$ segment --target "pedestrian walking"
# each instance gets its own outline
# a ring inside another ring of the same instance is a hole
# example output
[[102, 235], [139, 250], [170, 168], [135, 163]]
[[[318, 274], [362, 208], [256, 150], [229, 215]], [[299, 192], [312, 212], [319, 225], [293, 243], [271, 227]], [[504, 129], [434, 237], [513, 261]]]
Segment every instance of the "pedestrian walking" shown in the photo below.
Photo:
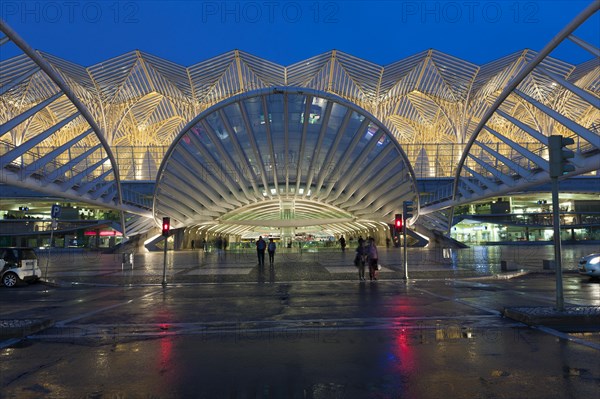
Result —
[[346, 243], [346, 241], [343, 235], [342, 235], [339, 240], [339, 241], [342, 251], [345, 251]]
[[215, 242], [215, 246], [217, 251], [217, 255], [218, 259], [221, 259], [223, 256], [223, 244], [224, 246], [223, 238], [220, 236], [218, 236]]
[[366, 253], [366, 249], [363, 244], [363, 240], [360, 240], [358, 246], [356, 250], [356, 255], [354, 261], [354, 263], [358, 270], [359, 280], [364, 282], [365, 278], [365, 271]]
[[378, 253], [374, 238], [369, 236], [367, 250], [366, 249], [368, 261], [370, 281], [377, 280], [378, 260]]
[[358, 242], [359, 245], [363, 245], [364, 247], [365, 241], [362, 237], [363, 236], [359, 235]]
[[192, 239], [191, 242], [191, 249], [194, 250], [195, 248], [195, 240]]
[[273, 266], [274, 262], [274, 257], [277, 246], [276, 245], [273, 238], [270, 238], [269, 241], [268, 246], [267, 248], [269, 257], [270, 265]]
[[256, 242], [258, 261], [259, 266], [263, 266], [264, 268], [266, 243], [262, 237], [263, 236], [259, 236], [259, 238]]

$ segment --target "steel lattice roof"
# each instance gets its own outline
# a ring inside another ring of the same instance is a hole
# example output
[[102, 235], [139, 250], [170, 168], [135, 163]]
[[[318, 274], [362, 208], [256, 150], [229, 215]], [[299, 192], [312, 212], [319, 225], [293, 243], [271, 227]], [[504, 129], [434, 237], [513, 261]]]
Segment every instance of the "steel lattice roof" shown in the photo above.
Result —
[[[182, 191], [190, 182], [176, 182], [175, 168], [190, 167], [198, 173], [215, 149], [187, 134], [193, 127], [211, 128], [211, 117], [221, 121], [229, 135], [236, 133], [235, 123], [246, 128], [248, 137], [262, 138], [248, 130], [248, 122], [240, 123], [227, 113], [238, 107], [249, 108], [250, 98], [263, 98], [269, 90], [300, 88], [311, 94], [293, 94], [309, 101], [319, 98], [328, 103], [344, 104], [383, 130], [386, 140], [404, 145], [418, 143], [436, 144], [453, 143], [464, 149], [461, 159], [439, 156], [434, 165], [442, 170], [457, 170], [452, 202], [440, 192], [440, 208], [520, 187], [515, 185], [541, 181], [538, 172], [547, 170], [547, 135], [561, 134], [578, 138], [577, 174], [594, 170], [595, 154], [600, 149], [599, 128], [600, 57], [597, 43], [587, 43], [572, 33], [599, 9], [594, 2], [549, 47], [571, 41], [591, 54], [591, 60], [577, 65], [550, 57], [548, 51], [524, 50], [480, 66], [431, 49], [384, 66], [335, 50], [286, 66], [237, 50], [185, 67], [144, 52], [135, 51], [86, 67], [31, 49], [2, 21], [2, 46], [14, 41], [25, 53], [0, 62], [0, 141], [4, 181], [53, 192], [67, 191], [68, 195], [122, 209], [127, 193], [120, 192], [120, 179], [158, 180], [154, 217], [176, 211], [180, 223], [247, 220], [252, 212], [262, 212], [264, 221], [273, 215], [256, 204], [276, 200], [270, 193], [273, 188], [278, 194], [280, 182], [310, 191], [312, 183], [302, 173], [302, 162], [293, 164], [297, 171], [273, 181], [266, 178], [265, 161], [256, 163], [260, 170], [249, 181], [223, 182], [229, 192], [219, 192], [216, 184], [208, 184], [206, 205], [195, 213], [184, 210], [194, 204], [175, 198], [167, 199], [165, 187], [171, 184]], [[344, 191], [324, 184], [312, 196], [325, 205], [318, 219], [329, 220], [331, 215], [349, 220], [363, 217], [364, 204], [343, 203]], [[215, 161], [242, 162], [243, 155], [273, 157], [278, 150], [276, 142], [266, 143], [257, 151], [251, 141], [239, 140]], [[397, 149], [401, 177], [414, 163], [432, 162], [422, 148], [415, 146], [405, 153]], [[205, 153], [197, 166], [186, 165], [185, 156], [199, 162], [198, 154], [186, 154], [182, 141], [185, 137]], [[114, 157], [121, 148], [146, 147], [144, 153]], [[398, 208], [370, 212], [374, 220], [388, 219]], [[303, 140], [311, 134], [300, 130], [300, 122], [286, 139]], [[301, 213], [313, 205], [294, 194]], [[317, 155], [317, 141], [298, 147]], [[149, 166], [146, 173], [138, 173], [140, 161]], [[287, 121], [292, 115], [287, 107], [280, 117]], [[336, 126], [336, 135], [354, 134]], [[405, 195], [415, 191], [412, 183], [405, 187]], [[258, 113], [249, 111], [242, 118], [255, 118]], [[378, 184], [376, 192], [383, 195], [385, 190]]]

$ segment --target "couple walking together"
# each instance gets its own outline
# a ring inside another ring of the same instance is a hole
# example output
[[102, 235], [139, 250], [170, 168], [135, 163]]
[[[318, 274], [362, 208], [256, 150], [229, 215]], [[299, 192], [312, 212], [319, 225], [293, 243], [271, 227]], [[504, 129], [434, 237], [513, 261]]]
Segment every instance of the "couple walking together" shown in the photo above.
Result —
[[265, 242], [262, 236], [259, 236], [259, 238], [256, 242], [257, 253], [258, 261], [259, 266], [264, 266], [265, 260], [265, 249], [267, 249], [269, 256], [269, 260], [271, 267], [274, 262], [274, 257], [276, 249], [276, 245], [273, 238], [270, 238], [268, 244]]
[[356, 267], [358, 268], [359, 280], [364, 281], [365, 279], [365, 266], [368, 264], [370, 281], [377, 280], [378, 260], [378, 254], [376, 245], [373, 237], [369, 237], [366, 243], [362, 237], [359, 237], [358, 242], [358, 246], [356, 250], [356, 256], [354, 262]]

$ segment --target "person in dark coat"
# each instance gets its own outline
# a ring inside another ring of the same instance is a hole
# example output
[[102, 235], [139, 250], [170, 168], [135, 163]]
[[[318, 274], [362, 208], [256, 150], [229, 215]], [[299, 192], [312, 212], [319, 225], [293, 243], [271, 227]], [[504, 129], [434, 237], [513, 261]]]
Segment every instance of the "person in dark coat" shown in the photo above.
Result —
[[269, 257], [270, 265], [272, 266], [274, 263], [274, 257], [277, 246], [276, 245], [273, 238], [270, 238], [269, 241], [268, 246], [267, 248]]
[[343, 235], [342, 235], [339, 240], [342, 251], [345, 251], [346, 243], [346, 241]]
[[264, 268], [265, 257], [266, 243], [262, 237], [263, 236], [259, 236], [259, 238], [256, 242], [258, 261], [259, 266], [263, 266]]

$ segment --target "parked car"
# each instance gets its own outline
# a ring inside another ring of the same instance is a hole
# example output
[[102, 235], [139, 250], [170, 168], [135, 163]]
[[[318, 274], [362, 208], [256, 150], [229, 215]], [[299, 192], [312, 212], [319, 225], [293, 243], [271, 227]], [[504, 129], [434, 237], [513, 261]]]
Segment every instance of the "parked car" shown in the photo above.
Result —
[[578, 272], [582, 275], [588, 276], [594, 278], [600, 278], [600, 253], [594, 253], [581, 258], [578, 264]]
[[41, 271], [38, 265], [38, 259], [36, 253], [32, 248], [22, 247], [4, 247], [0, 249], [0, 274], [2, 283], [7, 287], [15, 287], [19, 281], [34, 282], [38, 280], [41, 276]]

